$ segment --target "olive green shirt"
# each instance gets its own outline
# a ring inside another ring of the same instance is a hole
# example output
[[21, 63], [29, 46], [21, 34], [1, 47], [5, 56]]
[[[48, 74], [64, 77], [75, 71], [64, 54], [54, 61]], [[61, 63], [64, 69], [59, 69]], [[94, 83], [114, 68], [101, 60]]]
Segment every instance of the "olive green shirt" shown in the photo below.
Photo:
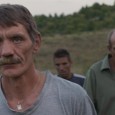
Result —
[[86, 78], [84, 85], [84, 87], [88, 93], [94, 104], [97, 111], [97, 114], [100, 115], [115, 115], [115, 72], [113, 72], [110, 70], [109, 61], [109, 56], [106, 56], [104, 59], [96, 63], [91, 66], [87, 73]]

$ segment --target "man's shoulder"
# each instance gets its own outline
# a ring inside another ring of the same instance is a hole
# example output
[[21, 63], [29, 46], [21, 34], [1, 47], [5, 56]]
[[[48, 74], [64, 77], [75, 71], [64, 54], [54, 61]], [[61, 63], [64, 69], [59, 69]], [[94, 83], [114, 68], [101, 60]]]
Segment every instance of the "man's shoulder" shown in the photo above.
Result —
[[72, 82], [61, 78], [57, 78], [57, 82], [56, 82], [58, 86], [58, 87], [62, 93], [63, 95], [63, 92], [65, 96], [65, 91], [67, 95], [73, 95], [73, 94], [79, 97], [80, 95], [84, 95], [85, 93], [84, 89], [78, 84]]
[[82, 74], [73, 73], [73, 77], [84, 79], [85, 79], [85, 76], [81, 75]]
[[[56, 88], [57, 86], [60, 90], [61, 91], [73, 92], [73, 91], [78, 93], [80, 91], [81, 93], [83, 89], [77, 84], [74, 83], [67, 80], [63, 79], [59, 77], [56, 76], [58, 75], [54, 75], [50, 73], [49, 76], [51, 83], [50, 84], [55, 85]], [[47, 75], [47, 77], [48, 77], [48, 76]]]
[[105, 57], [99, 60], [92, 65], [91, 68], [98, 68], [102, 66], [103, 64], [103, 66], [107, 66], [108, 62], [109, 55], [106, 55]]
[[81, 86], [77, 84], [61, 78], [56, 76], [57, 75], [50, 74], [49, 73], [47, 77], [46, 75], [47, 78], [45, 83], [47, 83], [47, 88], [51, 90], [47, 92], [51, 94], [52, 94], [52, 93], [59, 97], [61, 101], [62, 102], [66, 104], [70, 103], [72, 102], [70, 101], [75, 102], [79, 101], [79, 103], [82, 103], [82, 99], [83, 101], [85, 97], [86, 98], [87, 93], [86, 92]]
[[97, 69], [101, 68], [101, 67], [103, 63], [103, 59], [100, 60], [91, 65], [90, 69]]

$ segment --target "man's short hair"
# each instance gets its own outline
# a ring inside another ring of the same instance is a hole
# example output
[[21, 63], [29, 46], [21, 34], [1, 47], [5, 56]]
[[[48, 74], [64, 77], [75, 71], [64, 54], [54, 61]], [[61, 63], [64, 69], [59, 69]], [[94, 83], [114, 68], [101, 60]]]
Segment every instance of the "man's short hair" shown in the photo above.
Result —
[[67, 57], [71, 62], [70, 53], [67, 51], [69, 50], [64, 49], [60, 48], [62, 49], [57, 49], [54, 53], [54, 58], [56, 58]]
[[13, 4], [15, 5], [7, 4], [4, 4], [0, 5], [0, 26], [5, 27], [3, 28], [7, 27], [16, 26], [18, 22], [19, 23], [22, 24], [24, 26], [28, 33], [32, 41], [34, 41], [35, 37], [39, 34], [38, 31], [37, 26], [31, 14], [28, 9], [21, 5]]

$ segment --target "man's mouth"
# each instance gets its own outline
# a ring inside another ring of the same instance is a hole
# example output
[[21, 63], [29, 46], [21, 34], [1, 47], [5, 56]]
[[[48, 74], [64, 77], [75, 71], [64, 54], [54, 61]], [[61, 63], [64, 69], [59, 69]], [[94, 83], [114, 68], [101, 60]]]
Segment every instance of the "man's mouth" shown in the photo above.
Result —
[[15, 58], [0, 58], [0, 66], [4, 65], [17, 64], [21, 62], [19, 59]]

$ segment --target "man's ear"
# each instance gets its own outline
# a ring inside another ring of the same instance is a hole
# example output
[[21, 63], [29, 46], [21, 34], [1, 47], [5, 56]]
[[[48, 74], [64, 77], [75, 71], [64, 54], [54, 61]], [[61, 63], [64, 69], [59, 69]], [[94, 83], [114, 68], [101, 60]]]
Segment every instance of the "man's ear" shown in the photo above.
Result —
[[34, 52], [36, 55], [37, 51], [38, 53], [41, 45], [41, 36], [42, 35], [38, 34], [35, 39], [33, 49], [33, 54]]

